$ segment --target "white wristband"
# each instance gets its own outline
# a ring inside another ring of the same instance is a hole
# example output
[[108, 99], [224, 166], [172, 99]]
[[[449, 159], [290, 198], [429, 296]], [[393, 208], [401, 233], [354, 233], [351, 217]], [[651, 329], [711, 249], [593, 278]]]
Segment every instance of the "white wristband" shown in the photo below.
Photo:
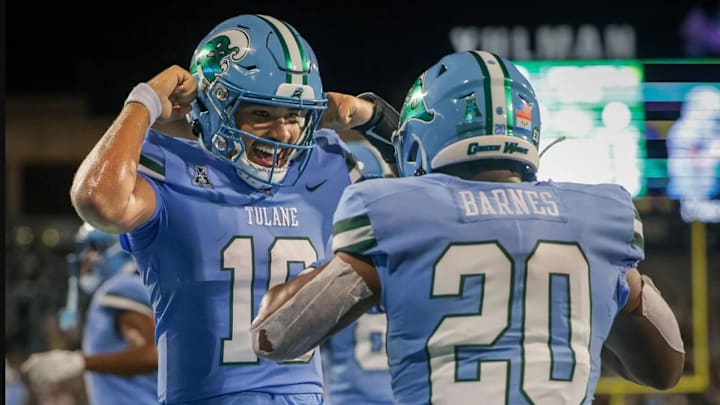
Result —
[[162, 113], [162, 103], [159, 97], [152, 87], [145, 83], [138, 83], [131, 91], [125, 101], [125, 105], [130, 102], [136, 102], [145, 106], [149, 112], [150, 116], [150, 125], [151, 127]]

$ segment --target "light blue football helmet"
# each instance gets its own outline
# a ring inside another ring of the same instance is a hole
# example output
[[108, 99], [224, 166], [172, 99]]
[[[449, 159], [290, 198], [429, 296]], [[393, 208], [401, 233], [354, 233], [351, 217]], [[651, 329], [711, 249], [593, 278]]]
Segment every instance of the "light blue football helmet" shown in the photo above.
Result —
[[98, 230], [87, 223], [82, 223], [75, 236], [76, 250], [66, 256], [68, 276], [68, 290], [66, 304], [58, 313], [59, 326], [62, 330], [69, 331], [77, 328], [79, 320], [78, 311], [78, 289], [91, 296], [102, 283], [121, 271], [131, 272], [136, 270], [136, 266], [130, 255], [123, 251], [119, 242], [117, 235], [108, 234]]
[[486, 159], [503, 159], [518, 162], [523, 166], [523, 180], [533, 180], [538, 169], [539, 161], [538, 149], [541, 123], [538, 102], [531, 84], [510, 61], [486, 51], [467, 51], [445, 56], [421, 75], [409, 91], [401, 109], [399, 129], [393, 134], [399, 176], [403, 177], [430, 173], [441, 167], [458, 163]]
[[[315, 55], [311, 47], [292, 26], [275, 18], [264, 15], [241, 15], [226, 20], [215, 27], [200, 42], [193, 55], [190, 70], [198, 85], [198, 94], [187, 117], [202, 147], [209, 153], [234, 166], [242, 179], [255, 188], [268, 188], [275, 185], [292, 185], [298, 180], [308, 161], [314, 142], [313, 133], [327, 104]], [[247, 102], [298, 109], [305, 113], [303, 130], [297, 144], [288, 144], [261, 138], [237, 128], [234, 116], [241, 102]], [[241, 135], [270, 146], [274, 151], [272, 167], [264, 167], [248, 160]], [[282, 167], [276, 163], [282, 150], [290, 150], [290, 158]], [[290, 165], [299, 165], [297, 174], [293, 179], [285, 178]]]
[[346, 143], [356, 160], [360, 162], [363, 175], [367, 177], [383, 177], [392, 175], [392, 173], [383, 160], [379, 152], [371, 145], [362, 141], [348, 141]]
[[75, 237], [77, 249], [75, 261], [78, 267], [76, 273], [78, 277], [80, 288], [87, 293], [92, 293], [100, 284], [121, 271], [133, 272], [136, 268], [132, 259], [121, 247], [118, 236], [106, 233], [94, 228], [89, 223], [84, 223], [79, 229]]

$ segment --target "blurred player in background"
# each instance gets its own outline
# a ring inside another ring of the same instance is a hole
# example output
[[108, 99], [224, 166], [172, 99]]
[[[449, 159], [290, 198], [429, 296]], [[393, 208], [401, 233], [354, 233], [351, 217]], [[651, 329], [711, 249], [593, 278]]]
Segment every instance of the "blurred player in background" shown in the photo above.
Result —
[[680, 211], [683, 221], [720, 222], [720, 89], [710, 86], [700, 85], [693, 88], [686, 94], [678, 120], [671, 126], [668, 132], [666, 142], [668, 157], [668, 179], [667, 194], [671, 197], [680, 200]]
[[[353, 324], [328, 339], [322, 347], [323, 370], [326, 396], [325, 403], [331, 405], [354, 404], [393, 404], [392, 394], [385, 340], [387, 319], [377, 307], [373, 307]], [[392, 176], [390, 170], [376, 149], [366, 141], [348, 141], [347, 146], [361, 166], [365, 178]]]
[[401, 110], [400, 127], [393, 136], [399, 179], [376, 179], [351, 185], [345, 192], [335, 213], [332, 244], [334, 259], [268, 291], [251, 329], [257, 354], [278, 360], [301, 354], [352, 322], [374, 305], [379, 305], [388, 316], [387, 347], [395, 402], [402, 404], [569, 404], [591, 404], [600, 371], [601, 357], [625, 378], [660, 389], [673, 387], [683, 373], [684, 347], [676, 318], [648, 276], [640, 274], [635, 267], [644, 258], [642, 225], [629, 193], [620, 185], [541, 182], [534, 180], [539, 165], [540, 109], [532, 86], [512, 62], [483, 50], [449, 54], [423, 73], [412, 86]]
[[671, 197], [687, 200], [704, 200], [716, 198], [720, 198], [720, 89], [709, 86], [697, 86], [688, 91], [682, 106], [681, 115], [668, 131], [666, 144], [668, 153], [668, 173], [669, 177], [668, 192]]
[[[22, 365], [22, 369], [35, 389], [42, 390], [48, 386], [75, 378], [84, 374], [89, 403], [96, 405], [129, 404], [157, 404], [157, 353], [154, 342], [154, 325], [149, 298], [133, 261], [121, 248], [117, 236], [102, 232], [85, 223], [81, 226], [76, 236], [77, 245], [78, 284], [84, 293], [92, 296], [84, 321], [81, 351], [54, 350], [34, 354]], [[64, 328], [70, 328], [77, 317], [72, 314], [72, 302], [78, 299], [70, 298], [71, 306], [61, 313], [61, 323]], [[75, 295], [71, 288], [69, 296]]]

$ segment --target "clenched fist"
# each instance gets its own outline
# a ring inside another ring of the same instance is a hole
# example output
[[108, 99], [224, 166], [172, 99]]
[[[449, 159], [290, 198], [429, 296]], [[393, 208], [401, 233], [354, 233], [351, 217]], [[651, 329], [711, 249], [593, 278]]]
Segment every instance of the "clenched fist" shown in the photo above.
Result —
[[192, 75], [185, 69], [177, 65], [173, 65], [159, 73], [147, 82], [157, 94], [162, 104], [162, 112], [158, 120], [160, 122], [168, 122], [176, 120], [185, 116], [191, 109], [190, 103], [194, 100], [197, 94], [197, 85]]
[[344, 131], [365, 123], [371, 119], [373, 113], [374, 103], [351, 95], [334, 92], [327, 92], [326, 95], [328, 99], [328, 109], [324, 112], [319, 124], [319, 128], [327, 128], [339, 131]]

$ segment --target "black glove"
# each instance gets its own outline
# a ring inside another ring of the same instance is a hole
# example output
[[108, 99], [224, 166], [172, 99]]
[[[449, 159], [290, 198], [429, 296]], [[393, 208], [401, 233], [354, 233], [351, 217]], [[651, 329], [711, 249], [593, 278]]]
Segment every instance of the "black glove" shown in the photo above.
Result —
[[395, 151], [391, 139], [393, 132], [397, 129], [399, 122], [399, 112], [385, 100], [370, 91], [359, 95], [357, 97], [374, 103], [373, 114], [369, 121], [361, 125], [352, 128], [362, 134], [380, 153], [384, 161], [391, 164], [395, 164]]

